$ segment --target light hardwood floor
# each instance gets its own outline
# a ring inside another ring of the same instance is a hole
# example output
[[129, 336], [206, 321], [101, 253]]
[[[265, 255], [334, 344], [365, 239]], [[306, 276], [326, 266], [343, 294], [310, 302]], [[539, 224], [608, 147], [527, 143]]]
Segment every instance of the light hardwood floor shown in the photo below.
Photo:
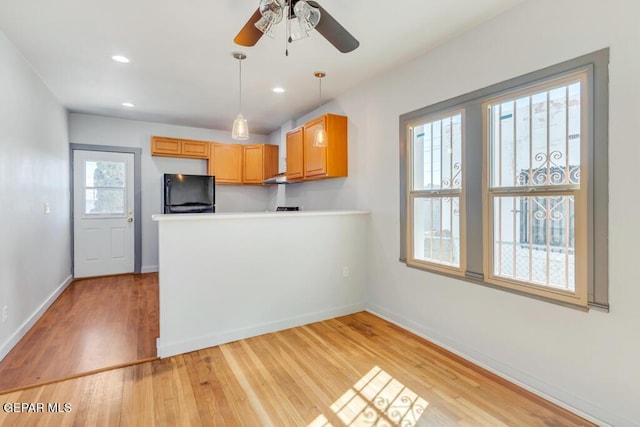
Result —
[[13, 426], [47, 425], [114, 426], [351, 426], [363, 425], [434, 426], [474, 425], [497, 426], [583, 426], [592, 424], [503, 380], [416, 336], [368, 313], [363, 312], [181, 355], [37, 387], [0, 396], [0, 407], [17, 403], [48, 403], [69, 404], [71, 411], [56, 413], [8, 413], [0, 410], [0, 425]]
[[156, 338], [158, 334], [158, 278], [157, 273], [138, 275], [125, 275], [76, 280], [68, 287], [5, 358], [0, 363], [0, 392], [49, 382], [118, 366], [126, 365], [156, 358]]

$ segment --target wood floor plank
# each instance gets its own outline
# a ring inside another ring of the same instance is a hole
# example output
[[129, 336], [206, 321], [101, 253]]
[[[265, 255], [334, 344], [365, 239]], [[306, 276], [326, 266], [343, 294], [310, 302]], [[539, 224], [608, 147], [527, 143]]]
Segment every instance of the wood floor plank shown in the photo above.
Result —
[[207, 425], [203, 423], [202, 419], [199, 412], [194, 390], [191, 385], [184, 355], [173, 359], [173, 381], [175, 385], [177, 398], [176, 403], [178, 408], [183, 414], [181, 421], [182, 425], [195, 427]]
[[76, 280], [68, 287], [10, 352], [0, 363], [0, 392], [46, 383], [95, 371], [138, 362], [156, 357], [156, 339], [159, 334], [158, 311], [158, 277], [156, 273], [137, 275], [127, 275]]
[[149, 426], [155, 425], [154, 417], [155, 413], [155, 406], [153, 392], [153, 363], [143, 363], [131, 368], [124, 369], [123, 405], [122, 410], [121, 425], [124, 427]]
[[218, 381], [212, 385], [209, 375], [211, 371], [211, 357], [203, 356], [202, 352], [193, 352], [184, 355], [185, 363], [189, 382], [194, 394], [195, 401], [199, 403], [196, 409], [198, 415], [204, 426], [210, 421], [210, 425], [221, 426], [225, 426], [225, 409], [229, 407], [225, 403], [226, 399]]
[[[238, 361], [234, 353], [241, 358], [241, 346], [238, 346], [234, 349], [227, 345], [223, 345], [221, 348], [226, 361], [246, 396], [249, 404], [258, 417], [261, 426], [268, 427], [274, 427], [275, 425], [264, 405], [274, 404], [274, 402], [267, 400], [263, 402], [250, 382], [245, 374], [245, 370]], [[256, 370], [254, 367], [253, 371], [259, 371], [259, 366]]]

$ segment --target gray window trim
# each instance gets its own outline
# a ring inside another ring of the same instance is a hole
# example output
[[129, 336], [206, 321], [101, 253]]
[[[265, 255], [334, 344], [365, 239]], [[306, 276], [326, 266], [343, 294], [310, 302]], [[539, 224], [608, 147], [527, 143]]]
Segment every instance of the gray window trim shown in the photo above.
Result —
[[[590, 137], [587, 143], [589, 152], [588, 199], [588, 262], [590, 267], [588, 281], [588, 307], [608, 311], [609, 307], [608, 276], [608, 176], [609, 70], [609, 47], [508, 80], [404, 114], [399, 117], [400, 223], [400, 262], [407, 263], [407, 187], [407, 175], [411, 169], [407, 157], [407, 128], [409, 124], [425, 116], [462, 108], [466, 110], [465, 147], [466, 171], [465, 176], [467, 216], [467, 265], [464, 280], [585, 311], [585, 307], [496, 286], [484, 281], [483, 264], [482, 209], [482, 102], [487, 99], [583, 69], [589, 69], [589, 99]], [[461, 277], [424, 268], [420, 268], [437, 274], [459, 278]]]

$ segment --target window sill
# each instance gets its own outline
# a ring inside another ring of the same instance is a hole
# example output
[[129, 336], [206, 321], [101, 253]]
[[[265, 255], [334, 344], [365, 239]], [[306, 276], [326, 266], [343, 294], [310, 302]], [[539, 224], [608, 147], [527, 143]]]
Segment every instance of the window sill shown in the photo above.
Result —
[[593, 304], [583, 305], [557, 299], [542, 295], [534, 294], [520, 290], [489, 282], [481, 279], [482, 275], [476, 273], [470, 272], [463, 274], [455, 274], [452, 272], [442, 271], [411, 263], [402, 258], [398, 260], [408, 267], [447, 277], [478, 285], [480, 285], [494, 289], [499, 290], [553, 304], [565, 307], [584, 312], [588, 312], [590, 309], [594, 309], [605, 312], [609, 312], [609, 307], [597, 304]]

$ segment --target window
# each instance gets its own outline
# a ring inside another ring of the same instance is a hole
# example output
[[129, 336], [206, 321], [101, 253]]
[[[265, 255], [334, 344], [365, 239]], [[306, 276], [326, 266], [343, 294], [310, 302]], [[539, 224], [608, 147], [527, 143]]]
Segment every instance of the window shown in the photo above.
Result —
[[462, 234], [464, 219], [461, 208], [463, 189], [462, 129], [463, 113], [459, 111], [440, 117], [430, 117], [411, 126], [411, 141], [412, 175], [410, 195], [411, 229], [410, 233], [412, 249], [411, 263], [429, 265], [433, 268], [447, 270], [454, 272], [461, 272], [462, 258], [461, 245], [464, 241]]
[[554, 293], [554, 297], [580, 304], [586, 304], [586, 272], [587, 252], [585, 244], [587, 207], [585, 183], [581, 183], [581, 165], [586, 164], [581, 158], [587, 153], [585, 111], [587, 71], [578, 73], [498, 98], [490, 99], [483, 103], [485, 134], [484, 148], [488, 159], [485, 170], [485, 208], [484, 217], [487, 247], [485, 253], [487, 280], [493, 283], [514, 288], [528, 285], [529, 291], [543, 295]]
[[607, 248], [608, 216], [608, 48], [400, 116], [401, 230], [400, 259], [409, 266], [462, 278], [471, 282], [578, 308], [594, 307], [608, 310], [608, 252]]

